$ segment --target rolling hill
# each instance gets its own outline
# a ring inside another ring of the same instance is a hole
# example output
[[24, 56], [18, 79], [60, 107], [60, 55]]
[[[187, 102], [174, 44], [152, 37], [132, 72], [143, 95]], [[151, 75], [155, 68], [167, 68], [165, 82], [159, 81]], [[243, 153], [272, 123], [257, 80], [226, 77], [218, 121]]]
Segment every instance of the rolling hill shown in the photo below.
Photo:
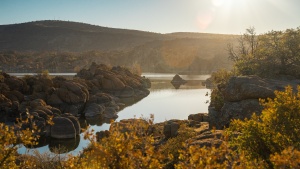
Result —
[[228, 61], [226, 49], [228, 43], [236, 43], [237, 35], [208, 34], [204, 33], [190, 33], [182, 32], [166, 34], [162, 34], [142, 31], [111, 28], [104, 27], [81, 23], [65, 21], [36, 21], [26, 23], [7, 25], [0, 25], [0, 69], [14, 71], [29, 71], [43, 69], [49, 69], [55, 71], [75, 71], [79, 68], [87, 67], [91, 62], [104, 63], [114, 65], [123, 65], [130, 66], [134, 63], [140, 65], [144, 72], [192, 72], [197, 73], [202, 72], [211, 72], [219, 68], [229, 68], [232, 64]]

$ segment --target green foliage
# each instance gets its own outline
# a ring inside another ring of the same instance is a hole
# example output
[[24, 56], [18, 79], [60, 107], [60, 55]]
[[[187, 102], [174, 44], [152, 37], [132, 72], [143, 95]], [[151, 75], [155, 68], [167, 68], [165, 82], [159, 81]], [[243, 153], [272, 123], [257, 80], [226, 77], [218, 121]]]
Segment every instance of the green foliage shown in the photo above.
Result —
[[231, 44], [228, 45], [228, 49], [229, 57], [235, 64], [235, 69], [239, 75], [258, 75], [264, 77], [273, 77], [284, 76], [288, 75], [300, 78], [300, 28], [294, 29], [288, 29], [284, 31], [271, 31], [267, 33], [257, 36], [254, 28], [247, 29], [245, 34], [244, 34], [238, 39], [239, 43], [237, 47], [235, 47]]
[[212, 89], [211, 96], [211, 101], [210, 106], [215, 107], [216, 110], [220, 110], [223, 107], [224, 103], [224, 99], [222, 95], [217, 86], [218, 85], [226, 85], [226, 84], [233, 75], [234, 75], [233, 72], [222, 69], [215, 72], [213, 72], [210, 78], [213, 84], [213, 86], [216, 86]]
[[241, 133], [239, 136], [232, 140], [232, 144], [238, 148], [240, 152], [241, 151], [245, 152], [247, 156], [251, 160], [255, 159], [258, 160], [263, 160], [268, 163], [269, 167], [273, 167], [273, 163], [270, 159], [271, 154], [279, 153], [286, 149], [293, 146], [296, 150], [300, 150], [300, 143], [299, 139], [300, 131], [300, 85], [298, 88], [298, 94], [293, 93], [292, 89], [289, 85], [283, 92], [275, 91], [276, 99], [261, 100], [261, 104], [265, 107], [260, 116], [253, 115], [251, 119], [243, 121], [239, 120], [233, 120], [231, 123], [228, 131], [233, 132], [237, 131]]

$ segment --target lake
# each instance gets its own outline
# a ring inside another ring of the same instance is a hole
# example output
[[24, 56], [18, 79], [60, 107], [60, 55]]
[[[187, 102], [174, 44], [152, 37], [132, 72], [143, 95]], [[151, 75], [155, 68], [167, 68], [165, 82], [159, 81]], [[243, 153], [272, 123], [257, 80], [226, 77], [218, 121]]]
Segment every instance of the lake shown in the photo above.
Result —
[[[149, 95], [145, 98], [138, 102], [132, 105], [125, 108], [118, 113], [118, 117], [115, 121], [119, 121], [122, 119], [145, 117], [150, 117], [150, 113], [154, 115], [154, 123], [161, 122], [172, 119], [187, 119], [189, 114], [201, 113], [208, 112], [208, 108], [209, 96], [206, 96], [207, 92], [210, 96], [210, 89], [206, 89], [201, 83], [210, 76], [208, 75], [181, 75], [182, 78], [188, 81], [185, 85], [181, 85], [179, 89], [175, 89], [170, 82], [174, 75], [175, 74], [153, 73], [145, 73], [141, 75], [150, 79], [152, 84]], [[65, 141], [57, 140], [46, 140], [50, 141], [49, 145], [42, 146], [34, 149], [37, 150], [41, 153], [46, 152], [51, 152], [49, 148], [56, 147], [59, 145], [66, 145], [71, 146], [72, 151], [66, 153], [62, 153], [62, 155], [72, 154], [75, 155], [79, 153], [85, 147], [89, 144], [89, 141], [83, 139], [83, 134], [81, 134], [79, 139], [73, 139]], [[108, 130], [111, 125], [105, 123], [101, 125], [90, 125], [90, 129], [94, 129], [95, 131]], [[32, 149], [28, 149], [23, 146], [17, 150], [18, 152], [23, 154], [26, 153], [32, 153]]]

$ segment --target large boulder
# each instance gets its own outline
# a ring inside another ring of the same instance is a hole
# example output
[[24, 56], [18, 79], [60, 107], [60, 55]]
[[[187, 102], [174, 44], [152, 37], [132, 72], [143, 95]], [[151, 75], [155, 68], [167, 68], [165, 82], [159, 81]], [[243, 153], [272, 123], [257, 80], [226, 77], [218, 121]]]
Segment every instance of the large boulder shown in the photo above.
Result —
[[59, 108], [63, 113], [71, 113], [76, 116], [77, 116], [83, 111], [85, 104], [89, 99], [89, 93], [86, 87], [82, 85], [79, 83], [72, 81], [62, 81], [61, 83], [60, 81], [58, 88], [54, 89], [50, 89], [53, 90], [51, 93], [47, 98], [47, 103], [52, 106]]
[[209, 114], [210, 128], [215, 127], [218, 129], [222, 129], [229, 126], [230, 121], [233, 119], [241, 119], [250, 118], [253, 113], [260, 115], [263, 107], [259, 103], [259, 99], [274, 98], [275, 96], [274, 91], [276, 90], [283, 91], [288, 84], [296, 90], [299, 83], [300, 85], [300, 80], [284, 80], [264, 79], [257, 76], [239, 76], [237, 77], [231, 77], [227, 83], [228, 84], [219, 84], [218, 87], [219, 90], [223, 96], [224, 100], [224, 104], [220, 110], [216, 110], [212, 102], [209, 108]]
[[76, 133], [76, 135], [79, 135], [81, 132], [81, 127], [78, 119], [71, 114], [70, 113], [66, 113], [61, 116], [64, 117], [65, 117], [71, 120], [74, 126]]
[[6, 95], [0, 94], [0, 109], [10, 108], [12, 105], [12, 101], [5, 96]]
[[10, 90], [16, 90], [21, 92], [22, 93], [26, 93], [29, 89], [29, 88], [25, 81], [21, 79], [14, 76], [11, 76], [6, 73], [2, 73], [4, 72], [0, 73], [1, 76], [4, 77], [4, 82], [8, 87], [9, 85]]
[[86, 109], [85, 107], [83, 114], [84, 112], [85, 117], [89, 118], [97, 116], [102, 115], [105, 109], [106, 108], [102, 105], [96, 103], [92, 103], [88, 105], [87, 104]]
[[59, 139], [74, 138], [75, 138], [77, 134], [73, 123], [69, 118], [65, 117], [54, 117], [53, 120], [53, 125], [51, 127], [51, 137]]
[[208, 122], [209, 121], [208, 114], [206, 113], [199, 113], [195, 114], [191, 114], [188, 116], [188, 120], [191, 120], [199, 122]]
[[262, 110], [262, 106], [259, 104], [259, 100], [257, 99], [250, 99], [248, 100], [244, 100], [237, 102], [225, 102], [223, 106], [220, 111], [216, 111], [213, 107], [209, 107], [209, 119], [210, 125], [211, 127], [215, 127], [218, 129], [222, 129], [229, 126], [231, 120], [234, 119], [238, 119], [243, 120], [246, 118], [251, 118], [252, 114], [255, 113], [260, 116]]
[[263, 98], [261, 99], [270, 98], [275, 98], [274, 91], [277, 90], [283, 91], [284, 90], [286, 86], [290, 85], [291, 86], [295, 89], [297, 89], [297, 85], [300, 84], [300, 80], [286, 81], [277, 80], [271, 79], [264, 79], [254, 75], [252, 76], [245, 76], [231, 77], [229, 81], [226, 86], [222, 85], [218, 86], [224, 97], [224, 100], [231, 102], [233, 102], [250, 99], [256, 99]]
[[171, 82], [172, 85], [177, 89], [182, 85], [186, 83], [187, 83], [187, 81], [183, 79], [182, 79], [177, 73], [173, 78]]

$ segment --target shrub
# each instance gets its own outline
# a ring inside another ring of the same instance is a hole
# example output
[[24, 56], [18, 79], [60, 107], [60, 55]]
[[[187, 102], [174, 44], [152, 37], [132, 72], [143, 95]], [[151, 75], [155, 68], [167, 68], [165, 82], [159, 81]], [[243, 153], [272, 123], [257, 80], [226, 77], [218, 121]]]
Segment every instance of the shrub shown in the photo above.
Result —
[[9, 168], [7, 169], [13, 168], [17, 168], [17, 166], [15, 162], [16, 161], [18, 144], [32, 145], [35, 144], [35, 138], [32, 131], [28, 129], [15, 132], [15, 128], [12, 126], [8, 126], [2, 123], [0, 123], [0, 168], [4, 168], [2, 169]]
[[216, 110], [218, 111], [223, 107], [224, 103], [224, 99], [220, 91], [217, 86], [218, 85], [226, 85], [226, 84], [229, 80], [234, 74], [230, 71], [229, 71], [222, 69], [216, 72], [212, 73], [211, 77], [210, 77], [212, 81], [213, 85], [214, 86], [216, 86], [212, 89], [211, 96], [211, 101], [210, 106], [215, 107]]
[[300, 143], [299, 139], [300, 133], [300, 85], [298, 88], [298, 93], [295, 94], [289, 85], [283, 92], [275, 91], [275, 99], [262, 100], [260, 101], [264, 108], [260, 116], [253, 115], [251, 119], [243, 121], [239, 120], [233, 120], [230, 125], [229, 131], [239, 131], [241, 134], [236, 138], [232, 140], [232, 144], [242, 151], [246, 153], [250, 160], [256, 159], [257, 160], [264, 160], [268, 163], [269, 167], [274, 167], [270, 159], [271, 154], [279, 153], [290, 147], [294, 147], [296, 150], [300, 150]]
[[[127, 125], [125, 131], [121, 124], [120, 126], [114, 126], [120, 129], [111, 131], [109, 137], [103, 139], [97, 143], [93, 137], [90, 139], [91, 143], [88, 149], [83, 152], [82, 156], [70, 158], [65, 165], [71, 168], [136, 168], [161, 168], [162, 166], [160, 161], [161, 157], [160, 154], [156, 153], [153, 146], [154, 140], [152, 136], [147, 134], [147, 130], [140, 130], [142, 129], [146, 129], [149, 127], [149, 123], [147, 123], [136, 121], [138, 122]], [[90, 138], [91, 135], [87, 134], [85, 138]]]
[[178, 134], [176, 137], [168, 139], [167, 142], [160, 146], [158, 151], [162, 156], [165, 167], [166, 168], [174, 168], [174, 165], [178, 163], [179, 159], [180, 151], [184, 149], [185, 149], [185, 144], [184, 144], [186, 140], [192, 137], [196, 134], [192, 128], [188, 128], [185, 124], [181, 124], [179, 129]]

